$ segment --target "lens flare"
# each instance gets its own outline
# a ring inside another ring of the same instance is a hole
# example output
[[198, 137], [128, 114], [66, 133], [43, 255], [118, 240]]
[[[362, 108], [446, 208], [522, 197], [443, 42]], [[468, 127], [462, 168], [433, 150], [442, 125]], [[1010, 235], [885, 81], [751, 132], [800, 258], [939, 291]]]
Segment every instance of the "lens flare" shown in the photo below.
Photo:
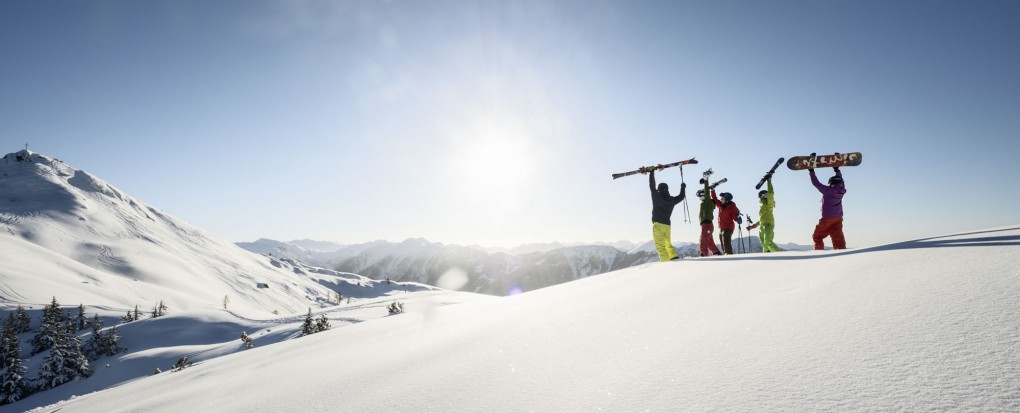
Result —
[[437, 286], [443, 289], [453, 291], [458, 291], [468, 283], [469, 279], [467, 272], [459, 268], [455, 267], [448, 270], [442, 275], [441, 275], [437, 281]]

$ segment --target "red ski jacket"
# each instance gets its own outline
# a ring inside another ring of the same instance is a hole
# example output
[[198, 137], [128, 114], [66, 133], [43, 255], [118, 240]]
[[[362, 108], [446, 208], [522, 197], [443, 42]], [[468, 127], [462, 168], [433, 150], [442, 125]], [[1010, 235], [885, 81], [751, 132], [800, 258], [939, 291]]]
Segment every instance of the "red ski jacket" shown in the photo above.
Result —
[[741, 213], [735, 203], [731, 202], [725, 204], [717, 198], [715, 191], [711, 190], [711, 196], [716, 205], [719, 209], [719, 216], [718, 218], [719, 228], [723, 230], [731, 230], [735, 229], [735, 222]]

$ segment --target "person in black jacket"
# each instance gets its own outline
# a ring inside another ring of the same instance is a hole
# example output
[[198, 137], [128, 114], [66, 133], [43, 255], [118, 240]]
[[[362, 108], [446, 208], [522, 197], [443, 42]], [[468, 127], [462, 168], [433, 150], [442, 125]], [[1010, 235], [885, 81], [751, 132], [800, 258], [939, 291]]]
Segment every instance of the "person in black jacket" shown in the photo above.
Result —
[[649, 174], [649, 185], [653, 206], [652, 214], [653, 230], [653, 240], [661, 262], [676, 260], [678, 256], [671, 242], [671, 215], [675, 206], [684, 200], [686, 191], [686, 184], [682, 182], [680, 192], [676, 197], [670, 196], [667, 183], [660, 183], [656, 185], [654, 173], [656, 169], [662, 170], [662, 166], [658, 167], [643, 168], [643, 173]]

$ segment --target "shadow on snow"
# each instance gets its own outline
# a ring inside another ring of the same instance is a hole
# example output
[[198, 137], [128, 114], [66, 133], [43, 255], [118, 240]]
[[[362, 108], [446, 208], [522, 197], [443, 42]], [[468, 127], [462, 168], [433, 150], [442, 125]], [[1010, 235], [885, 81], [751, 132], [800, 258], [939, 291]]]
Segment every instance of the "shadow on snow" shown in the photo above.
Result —
[[976, 238], [956, 239], [960, 237], [1001, 232], [1020, 231], [1020, 227], [1009, 228], [933, 237], [859, 249], [833, 251], [829, 250], [825, 254], [798, 256], [790, 256], [783, 254], [760, 254], [753, 257], [725, 256], [720, 258], [727, 261], [738, 260], [789, 260], [814, 259], [873, 252], [916, 249], [951, 247], [986, 247], [1009, 246], [1020, 246], [1020, 235], [990, 236]]

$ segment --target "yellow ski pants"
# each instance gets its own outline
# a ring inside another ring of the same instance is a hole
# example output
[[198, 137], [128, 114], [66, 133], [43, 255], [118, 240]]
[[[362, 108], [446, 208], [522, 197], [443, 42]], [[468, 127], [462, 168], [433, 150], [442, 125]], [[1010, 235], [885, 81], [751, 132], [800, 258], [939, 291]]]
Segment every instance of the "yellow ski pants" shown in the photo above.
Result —
[[678, 256], [671, 242], [671, 226], [653, 221], [653, 240], [661, 262], [665, 262], [678, 257]]

